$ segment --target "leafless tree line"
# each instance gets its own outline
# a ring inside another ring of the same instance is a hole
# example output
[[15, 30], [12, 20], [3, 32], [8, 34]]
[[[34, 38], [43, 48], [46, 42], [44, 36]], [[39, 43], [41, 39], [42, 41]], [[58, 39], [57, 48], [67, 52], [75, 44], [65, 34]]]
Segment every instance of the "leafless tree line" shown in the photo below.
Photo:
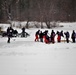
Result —
[[51, 27], [51, 23], [49, 22], [54, 21], [76, 21], [76, 0], [0, 0], [0, 22], [6, 22], [8, 20], [27, 21], [27, 23], [26, 27], [28, 28], [28, 25], [29, 21], [37, 21], [41, 22], [41, 28], [43, 28], [43, 23], [44, 21], [49, 29]]

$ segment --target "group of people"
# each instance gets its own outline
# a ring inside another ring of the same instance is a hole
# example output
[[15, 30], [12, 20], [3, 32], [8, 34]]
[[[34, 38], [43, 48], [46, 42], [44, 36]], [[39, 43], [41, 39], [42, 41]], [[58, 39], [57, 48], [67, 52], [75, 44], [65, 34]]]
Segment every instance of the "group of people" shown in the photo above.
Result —
[[[61, 32], [57, 31], [56, 34], [54, 30], [52, 30], [50, 35], [48, 32], [48, 30], [46, 30], [43, 32], [40, 30], [38, 30], [35, 34], [35, 42], [38, 41], [48, 43], [55, 43], [55, 37], [57, 34], [57, 42], [60, 43], [62, 41], [61, 38], [62, 37], [66, 39], [66, 40], [63, 41], [67, 41], [65, 42], [69, 43], [70, 34], [67, 30], [67, 32], [63, 32], [63, 30], [59, 31]], [[72, 42], [75, 43], [76, 35], [75, 31], [73, 30], [72, 34], [71, 35]], [[49, 35], [48, 36], [48, 34], [49, 34]]]
[[[56, 34], [54, 30], [53, 29], [49, 35], [48, 30], [45, 30], [43, 33], [41, 30], [37, 30], [39, 31], [36, 31], [35, 36], [35, 42], [38, 41], [48, 43], [55, 43], [55, 37], [57, 34], [57, 42], [61, 43], [60, 42], [62, 41], [61, 37], [65, 38], [66, 40], [63, 41], [67, 41], [65, 42], [69, 43], [70, 34], [67, 30], [67, 32], [63, 32], [61, 29], [61, 31], [57, 31]], [[13, 29], [12, 27], [8, 27], [7, 30], [7, 34], [8, 38], [7, 43], [10, 43], [10, 38], [12, 37], [14, 36], [12, 35], [17, 36], [18, 32], [18, 31]], [[74, 30], [73, 31], [71, 35], [72, 42], [75, 43], [76, 41], [76, 34]], [[26, 32], [25, 31], [25, 27], [22, 28], [21, 37], [29, 36], [30, 35]]]
[[5, 33], [7, 33], [7, 37], [8, 37], [7, 43], [10, 43], [10, 38], [15, 36], [16, 37], [18, 33], [18, 31], [13, 29], [11, 26], [7, 28], [7, 32]]
[[[13, 37], [19, 36], [18, 35], [18, 31], [13, 29], [11, 26], [7, 28], [7, 36], [8, 38], [7, 43], [10, 43], [10, 38]], [[25, 33], [28, 35], [27, 31], [26, 33], [25, 31], [25, 27], [23, 27], [22, 30], [21, 34], [20, 32], [21, 37], [25, 37], [26, 36]]]

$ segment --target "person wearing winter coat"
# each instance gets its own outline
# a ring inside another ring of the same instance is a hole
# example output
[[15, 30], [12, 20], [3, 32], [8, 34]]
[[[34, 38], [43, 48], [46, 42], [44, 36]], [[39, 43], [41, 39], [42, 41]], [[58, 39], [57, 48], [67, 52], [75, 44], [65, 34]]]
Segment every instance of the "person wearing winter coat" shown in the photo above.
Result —
[[47, 44], [50, 43], [49, 37], [50, 38], [48, 35], [44, 35], [43, 38], [44, 38], [44, 42]]
[[51, 42], [54, 43], [55, 43], [55, 34], [54, 30], [52, 30], [51, 34], [50, 38], [51, 36]]
[[64, 37], [63, 32], [63, 30], [61, 30], [60, 34], [63, 38]]
[[12, 27], [8, 27], [7, 30], [7, 34], [8, 38], [7, 43], [10, 43], [10, 38], [13, 37], [13, 28]]
[[35, 34], [35, 41], [39, 41], [39, 34], [40, 30], [38, 30]]
[[47, 34], [46, 37], [45, 43], [48, 44], [50, 43], [50, 38]]
[[25, 27], [23, 27], [22, 30], [22, 36], [20, 37], [25, 37]]
[[61, 42], [61, 34], [58, 30], [57, 32], [57, 41], [58, 43]]
[[76, 34], [74, 30], [73, 31], [71, 37], [73, 43], [75, 43]]
[[49, 41], [48, 30], [45, 30], [43, 33], [43, 38], [45, 43], [49, 43]]
[[41, 30], [39, 33], [39, 36], [40, 42], [43, 42], [43, 34]]
[[57, 42], [61, 42], [61, 37], [64, 37], [63, 32], [63, 30], [60, 31], [62, 32], [57, 31], [57, 36], [58, 34], [57, 38]]
[[66, 37], [66, 42], [69, 43], [69, 39], [70, 35], [68, 31], [64, 33]]

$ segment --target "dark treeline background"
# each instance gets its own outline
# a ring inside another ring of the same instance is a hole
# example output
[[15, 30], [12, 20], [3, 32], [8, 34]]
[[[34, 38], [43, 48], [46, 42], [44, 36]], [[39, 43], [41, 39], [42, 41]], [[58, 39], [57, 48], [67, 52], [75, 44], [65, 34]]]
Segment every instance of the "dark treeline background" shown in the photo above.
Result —
[[71, 21], [76, 21], [76, 0], [0, 0], [0, 22], [5, 22], [10, 19], [10, 20], [25, 21], [25, 20], [28, 21], [37, 21], [44, 22], [42, 21], [46, 22], [49, 21], [47, 22], [52, 21], [68, 21], [73, 22]]

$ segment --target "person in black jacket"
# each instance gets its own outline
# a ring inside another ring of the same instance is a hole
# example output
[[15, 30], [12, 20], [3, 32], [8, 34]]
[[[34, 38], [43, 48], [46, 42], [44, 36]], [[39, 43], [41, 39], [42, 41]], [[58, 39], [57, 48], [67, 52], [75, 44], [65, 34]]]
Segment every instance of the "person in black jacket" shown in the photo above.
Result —
[[50, 38], [51, 36], [51, 42], [54, 43], [55, 43], [55, 34], [54, 30], [52, 30], [51, 34]]
[[64, 37], [63, 32], [63, 30], [61, 30], [60, 34], [63, 38]]
[[74, 30], [73, 31], [71, 37], [72, 38], [72, 42], [75, 43], [75, 40], [76, 36], [75, 38], [76, 34]]
[[25, 37], [25, 27], [23, 27], [22, 30], [22, 36], [20, 37]]
[[38, 30], [35, 34], [35, 41], [39, 41], [39, 34], [40, 30]]
[[66, 37], [66, 42], [69, 43], [69, 39], [70, 35], [68, 31], [64, 33]]
[[10, 38], [13, 37], [13, 28], [12, 27], [8, 27], [7, 29], [7, 33], [8, 39], [7, 43], [10, 43]]
[[42, 31], [40, 31], [39, 36], [40, 42], [43, 42], [43, 35]]
[[45, 30], [43, 33], [43, 38], [45, 43], [47, 44], [51, 42], [50, 37], [48, 35], [48, 30]]

